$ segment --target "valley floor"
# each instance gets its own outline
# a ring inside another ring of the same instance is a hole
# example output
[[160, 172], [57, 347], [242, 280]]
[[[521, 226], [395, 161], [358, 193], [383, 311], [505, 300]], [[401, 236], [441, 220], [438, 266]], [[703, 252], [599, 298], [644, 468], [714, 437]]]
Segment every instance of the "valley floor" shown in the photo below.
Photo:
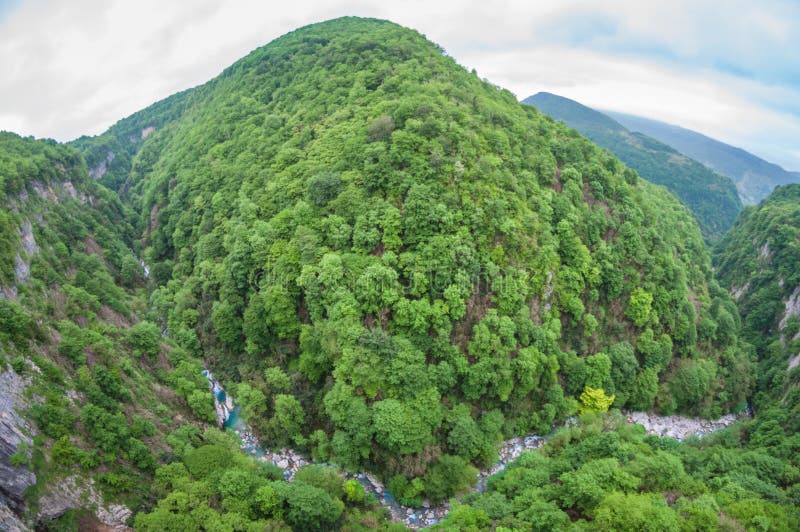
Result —
[[[208, 379], [220, 424], [233, 430], [240, 440], [242, 451], [262, 461], [271, 462], [284, 469], [287, 480], [291, 480], [299, 468], [310, 462], [291, 449], [270, 450], [263, 448], [251, 429], [238, 413], [231, 396], [227, 394], [210, 371], [204, 370], [203, 374]], [[729, 414], [713, 420], [675, 415], [661, 416], [645, 412], [628, 412], [625, 417], [629, 423], [643, 426], [647, 434], [681, 440], [694, 436], [699, 437], [726, 428], [747, 415]], [[409, 528], [414, 530], [434, 525], [443, 519], [449, 511], [449, 502], [434, 506], [425, 501], [420, 509], [401, 505], [377, 478], [368, 472], [346, 475], [357, 480], [364, 486], [366, 492], [371, 494], [388, 510], [392, 520], [403, 523]], [[541, 447], [546, 441], [544, 437], [534, 434], [507, 439], [500, 447], [498, 463], [479, 471], [474, 491], [484, 492], [488, 477], [501, 471], [524, 452]]]

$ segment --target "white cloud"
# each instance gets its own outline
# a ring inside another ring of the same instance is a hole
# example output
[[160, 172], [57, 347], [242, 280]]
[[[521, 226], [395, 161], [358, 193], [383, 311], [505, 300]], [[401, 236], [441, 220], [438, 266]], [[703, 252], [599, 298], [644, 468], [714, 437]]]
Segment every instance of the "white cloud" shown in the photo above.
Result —
[[[798, 101], [800, 91], [777, 88], [705, 70], [679, 72], [641, 61], [625, 60], [607, 55], [566, 48], [540, 47], [532, 50], [524, 49], [501, 53], [479, 53], [470, 55], [470, 60], [482, 75], [507, 88], [522, 99], [538, 91], [551, 92], [574, 99], [588, 106], [640, 115], [680, 125], [733, 144], [748, 144], [760, 137], [782, 139], [781, 146], [787, 152], [774, 151], [774, 159], [783, 159], [788, 162], [797, 161], [789, 151], [800, 134], [800, 121], [790, 114], [779, 112], [757, 102], [762, 101]], [[515, 65], [536, 65], [527, 69], [515, 69]]]
[[[196, 0], [189, 2], [102, 0], [77, 0], [69, 3], [52, 0], [30, 0], [0, 14], [0, 66], [0, 129], [67, 140], [83, 134], [98, 134], [121, 118], [175, 92], [205, 82], [252, 49], [302, 25], [348, 14], [386, 18], [417, 29], [447, 49], [459, 62], [522, 97], [543, 89], [572, 97], [588, 105], [645, 115], [683, 125], [747, 148], [769, 149], [772, 160], [800, 169], [797, 146], [798, 118], [790, 112], [800, 88], [780, 82], [799, 62], [791, 53], [776, 57], [776, 50], [797, 49], [798, 19], [792, 3], [772, 2], [769, 7], [741, 0], [725, 4], [724, 17], [717, 2], [681, 0], [660, 3], [623, 0], [601, 3], [579, 0], [506, 1], [502, 2], [413, 0], [405, 2], [295, 0], [283, 7], [261, 0]], [[717, 62], [730, 70], [739, 69], [776, 78], [760, 82], [720, 72]]]

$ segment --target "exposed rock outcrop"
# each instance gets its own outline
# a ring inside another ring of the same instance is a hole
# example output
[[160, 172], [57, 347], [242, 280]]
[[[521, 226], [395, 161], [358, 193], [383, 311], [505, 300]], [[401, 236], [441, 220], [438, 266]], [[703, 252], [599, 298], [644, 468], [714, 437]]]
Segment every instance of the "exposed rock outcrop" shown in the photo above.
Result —
[[37, 517], [39, 521], [45, 521], [56, 518], [62, 515], [68, 510], [74, 508], [85, 508], [94, 510], [98, 520], [116, 530], [129, 530], [125, 523], [133, 512], [124, 505], [116, 504], [105, 505], [101, 496], [95, 488], [93, 479], [85, 480], [75, 476], [71, 476], [48, 485], [48, 490], [39, 500], [39, 512]]
[[761, 248], [759, 250], [759, 258], [763, 260], [761, 261], [766, 261], [770, 258], [771, 254], [770, 248], [768, 242], [765, 242]]
[[15, 259], [15, 274], [17, 282], [23, 284], [27, 282], [30, 277], [30, 266], [28, 260], [22, 258], [22, 256], [17, 252]]
[[10, 369], [0, 373], [0, 507], [4, 506], [18, 516], [22, 516], [26, 505], [24, 494], [25, 490], [36, 483], [36, 475], [24, 467], [11, 465], [10, 457], [20, 450], [20, 446], [32, 448], [32, 428], [19, 413], [29, 406], [23, 394], [28, 382], [14, 371]]
[[21, 241], [23, 248], [28, 256], [30, 257], [38, 253], [39, 249], [34, 236], [30, 220], [26, 219], [20, 227], [19, 232], [20, 230]]
[[5, 299], [9, 300], [16, 301], [18, 296], [17, 290], [15, 286], [8, 286], [4, 287], [0, 286], [0, 299]]
[[730, 289], [730, 294], [734, 299], [738, 301], [744, 293], [748, 290], [750, 286], [750, 282], [748, 280], [742, 287], [738, 288], [734, 287]]
[[[19, 531], [28, 529], [21, 519], [26, 509], [25, 491], [36, 483], [36, 475], [25, 467], [11, 465], [10, 457], [22, 449], [32, 449], [35, 430], [21, 413], [31, 405], [23, 394], [30, 380], [22, 377], [13, 370], [9, 369], [0, 373], [0, 531]], [[39, 499], [38, 520], [48, 520], [58, 517], [70, 508], [86, 508], [94, 510], [99, 521], [117, 530], [127, 530], [125, 523], [132, 512], [126, 506], [115, 504], [105, 505], [101, 496], [90, 480], [85, 483], [76, 475], [48, 484], [45, 494]]]
[[0, 501], [0, 531], [7, 532], [20, 532], [27, 531], [28, 529], [15, 513], [3, 503]]
[[788, 323], [788, 321], [791, 317], [800, 315], [800, 286], [795, 288], [795, 289], [785, 302], [785, 311], [779, 325], [780, 330], [784, 329]]
[[95, 179], [99, 179], [105, 175], [109, 165], [113, 160], [116, 154], [112, 151], [108, 151], [105, 159], [101, 161], [98, 165], [88, 170], [88, 174], [91, 178]]
[[40, 182], [33, 182], [29, 185], [39, 197], [45, 200], [59, 204], [61, 200], [72, 199], [80, 201], [83, 204], [93, 204], [93, 200], [84, 193], [77, 190], [71, 181], [65, 180], [64, 182], [47, 185]]
[[729, 414], [715, 420], [708, 420], [700, 418], [693, 418], [675, 415], [669, 416], [662, 416], [645, 412], [631, 412], [627, 414], [627, 419], [630, 423], [642, 425], [648, 434], [682, 440], [690, 436], [702, 436], [727, 427], [746, 416], [748, 414]]

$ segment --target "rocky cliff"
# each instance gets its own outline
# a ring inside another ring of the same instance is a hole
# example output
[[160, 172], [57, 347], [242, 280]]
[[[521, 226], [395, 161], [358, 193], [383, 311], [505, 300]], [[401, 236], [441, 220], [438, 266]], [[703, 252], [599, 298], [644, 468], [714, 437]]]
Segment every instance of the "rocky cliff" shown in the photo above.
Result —
[[17, 461], [12, 459], [32, 448], [32, 439], [33, 429], [20, 412], [29, 406], [23, 395], [27, 382], [15, 372], [10, 369], [0, 373], [0, 530], [12, 530], [21, 529], [23, 525], [19, 520], [26, 508], [25, 491], [36, 482], [36, 476], [24, 466], [13, 465]]

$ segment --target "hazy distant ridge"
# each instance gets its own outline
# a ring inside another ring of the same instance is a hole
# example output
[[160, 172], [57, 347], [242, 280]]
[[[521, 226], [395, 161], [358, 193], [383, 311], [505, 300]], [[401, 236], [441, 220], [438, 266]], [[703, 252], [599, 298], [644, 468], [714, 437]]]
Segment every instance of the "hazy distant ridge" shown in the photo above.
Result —
[[630, 131], [609, 116], [567, 98], [542, 92], [523, 100], [523, 103], [529, 104], [574, 128], [600, 146], [607, 149], [649, 181], [666, 187], [676, 194], [692, 212], [706, 238], [712, 240], [719, 238], [733, 223], [742, 206], [736, 187], [731, 179], [680, 153], [671, 147], [647, 135]]
[[764, 160], [742, 149], [719, 141], [688, 129], [658, 121], [633, 115], [608, 111], [606, 113], [627, 128], [650, 136], [717, 171], [731, 177], [736, 184], [740, 195], [745, 204], [756, 204], [770, 194], [776, 186], [797, 182], [800, 182], [800, 172], [790, 172], [777, 165]]

